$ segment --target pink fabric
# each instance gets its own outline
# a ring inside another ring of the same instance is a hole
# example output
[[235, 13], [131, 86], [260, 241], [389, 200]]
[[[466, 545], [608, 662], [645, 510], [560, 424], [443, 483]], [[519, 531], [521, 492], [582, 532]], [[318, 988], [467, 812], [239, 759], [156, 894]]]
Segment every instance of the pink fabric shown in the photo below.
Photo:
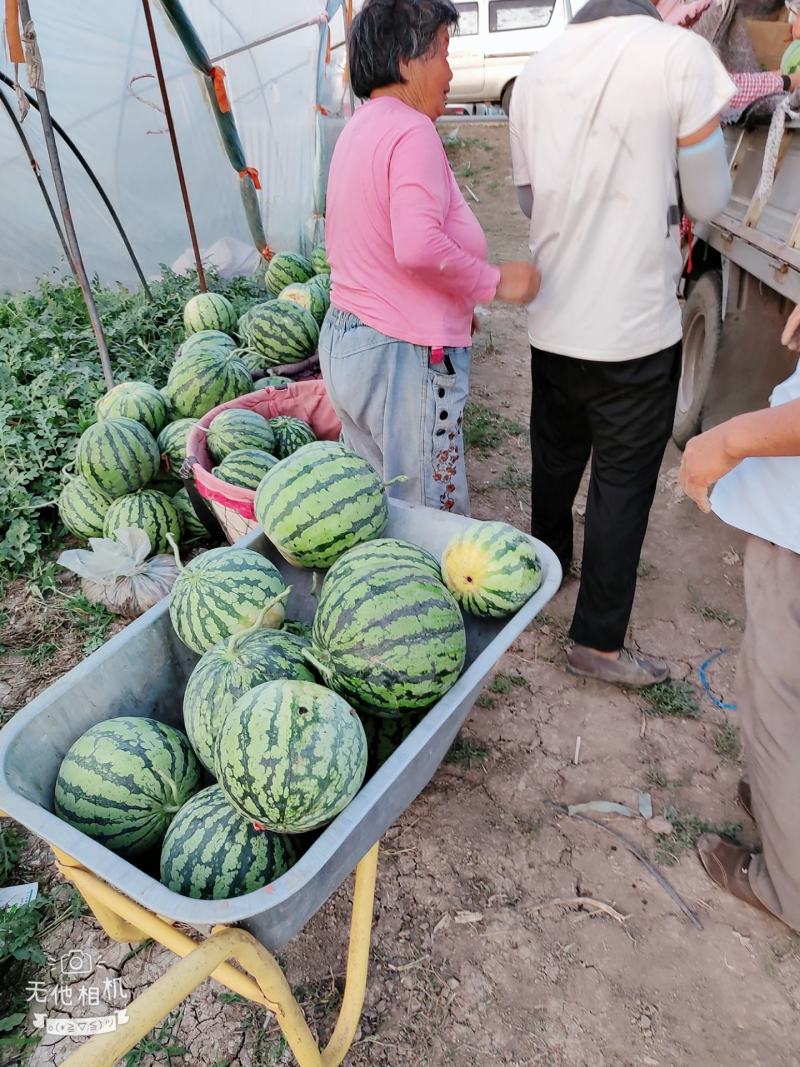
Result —
[[378, 98], [359, 108], [340, 136], [333, 155], [328, 182], [326, 213], [326, 247], [332, 270], [332, 304], [389, 337], [428, 347], [470, 345], [474, 304], [493, 300], [499, 281], [499, 270], [486, 262], [487, 245], [484, 233], [457, 185], [435, 126], [428, 118], [394, 98]]
[[324, 384], [320, 379], [293, 383], [283, 388], [269, 387], [232, 400], [209, 411], [191, 430], [187, 442], [187, 461], [190, 465], [195, 483], [201, 496], [231, 509], [249, 520], [255, 519], [254, 507], [255, 491], [230, 485], [211, 474], [211, 468], [214, 464], [207, 447], [207, 435], [203, 432], [220, 412], [235, 408], [255, 411], [267, 418], [283, 415], [290, 415], [308, 422], [319, 440], [337, 440], [342, 427], [329, 400]]
[[692, 26], [707, 9], [712, 6], [712, 0], [676, 0], [661, 0], [656, 5], [659, 13], [665, 23], [681, 26], [688, 28]]

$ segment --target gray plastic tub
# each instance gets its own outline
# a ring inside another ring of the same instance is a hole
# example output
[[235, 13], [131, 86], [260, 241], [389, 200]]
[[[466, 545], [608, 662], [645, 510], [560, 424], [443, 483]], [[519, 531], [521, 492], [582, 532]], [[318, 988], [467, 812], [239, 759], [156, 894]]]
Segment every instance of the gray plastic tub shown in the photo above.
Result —
[[[198, 657], [180, 643], [171, 626], [166, 599], [127, 627], [23, 709], [0, 732], [0, 808], [44, 840], [68, 853], [94, 874], [152, 912], [203, 930], [215, 924], [240, 924], [273, 951], [288, 942], [352, 872], [359, 861], [430, 781], [498, 659], [557, 591], [561, 577], [559, 562], [549, 548], [537, 542], [545, 579], [535, 596], [509, 621], [483, 621], [467, 616], [467, 667], [458, 682], [366, 784], [345, 811], [326, 828], [292, 869], [266, 888], [226, 901], [199, 901], [169, 891], [159, 881], [68, 825], [52, 812], [53, 789], [60, 763], [70, 745], [93, 724], [120, 715], [150, 716], [181, 727], [181, 703], [186, 682]], [[422, 545], [438, 557], [451, 536], [473, 520], [392, 502], [387, 534]], [[259, 532], [239, 543], [262, 552], [275, 562], [293, 589], [288, 605], [288, 616], [310, 622], [314, 611], [310, 574], [287, 564]]]

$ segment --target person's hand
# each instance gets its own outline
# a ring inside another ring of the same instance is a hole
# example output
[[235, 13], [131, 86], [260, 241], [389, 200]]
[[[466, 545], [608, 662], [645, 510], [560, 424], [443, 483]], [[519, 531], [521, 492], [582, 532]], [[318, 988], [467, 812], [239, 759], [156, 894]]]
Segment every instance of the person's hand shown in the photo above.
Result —
[[501, 278], [497, 289], [495, 299], [502, 302], [511, 304], [526, 305], [532, 302], [538, 293], [541, 282], [541, 274], [535, 266], [528, 261], [513, 261], [500, 264]]
[[471, 333], [473, 336], [481, 331], [481, 324], [478, 315], [474, 311], [472, 318]]
[[799, 303], [788, 319], [782, 334], [781, 341], [783, 345], [794, 351], [800, 351], [800, 305]]
[[681, 485], [684, 491], [697, 505], [701, 511], [708, 513], [711, 509], [708, 494], [711, 487], [741, 461], [729, 453], [725, 445], [726, 433], [726, 423], [716, 427], [689, 440], [684, 452], [679, 476]]

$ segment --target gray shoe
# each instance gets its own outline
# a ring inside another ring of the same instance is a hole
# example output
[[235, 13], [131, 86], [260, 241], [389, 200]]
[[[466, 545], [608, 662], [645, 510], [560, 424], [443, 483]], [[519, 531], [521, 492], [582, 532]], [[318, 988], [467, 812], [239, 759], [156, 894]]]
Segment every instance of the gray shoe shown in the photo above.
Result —
[[627, 648], [623, 648], [618, 659], [613, 660], [599, 654], [593, 650], [579, 645], [574, 645], [567, 651], [567, 670], [575, 675], [619, 685], [637, 688], [643, 688], [666, 680], [670, 673], [668, 663], [659, 659], [650, 659], [633, 652]]

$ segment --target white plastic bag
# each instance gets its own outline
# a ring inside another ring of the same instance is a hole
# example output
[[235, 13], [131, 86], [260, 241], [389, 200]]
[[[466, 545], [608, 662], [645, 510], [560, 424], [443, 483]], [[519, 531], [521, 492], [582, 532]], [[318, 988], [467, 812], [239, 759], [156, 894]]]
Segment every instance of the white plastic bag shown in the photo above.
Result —
[[80, 577], [82, 591], [89, 601], [102, 604], [110, 611], [132, 619], [142, 614], [169, 593], [179, 573], [178, 565], [172, 555], [162, 554], [148, 559], [151, 549], [149, 538], [144, 531], [134, 528], [124, 528], [117, 531], [114, 539], [94, 538], [89, 540], [90, 550], [67, 550], [58, 557], [58, 563]]

